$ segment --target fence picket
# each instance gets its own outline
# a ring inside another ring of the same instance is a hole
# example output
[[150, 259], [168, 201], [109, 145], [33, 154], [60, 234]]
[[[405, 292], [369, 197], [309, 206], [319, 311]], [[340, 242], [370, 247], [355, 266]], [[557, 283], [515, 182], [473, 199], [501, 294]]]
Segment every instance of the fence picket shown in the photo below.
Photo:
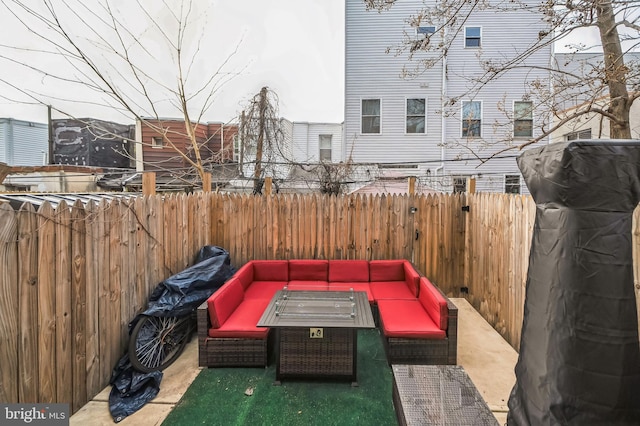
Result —
[[0, 204], [0, 260], [4, 266], [0, 270], [0, 380], [0, 401], [15, 403], [19, 401], [18, 370], [18, 345], [19, 335], [18, 331], [19, 309], [19, 295], [17, 266], [18, 256], [18, 225], [16, 215], [12, 208], [5, 204]]
[[[20, 208], [17, 216], [18, 224], [18, 269], [19, 325], [18, 372], [20, 376], [18, 380], [18, 400], [22, 402], [37, 403], [38, 399], [38, 317], [34, 314], [38, 308], [38, 266], [37, 217], [33, 205], [26, 203]], [[6, 223], [1, 218], [0, 223]]]

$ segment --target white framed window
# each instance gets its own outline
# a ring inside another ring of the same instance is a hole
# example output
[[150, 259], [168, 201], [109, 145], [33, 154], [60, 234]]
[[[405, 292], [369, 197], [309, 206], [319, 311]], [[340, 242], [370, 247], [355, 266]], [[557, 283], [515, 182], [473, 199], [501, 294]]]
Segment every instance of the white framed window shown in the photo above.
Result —
[[521, 194], [521, 175], [505, 175], [505, 179], [504, 192], [507, 194]]
[[418, 36], [422, 36], [427, 37], [435, 33], [437, 27], [433, 26], [419, 26], [417, 27], [416, 28], [416, 35]]
[[380, 99], [363, 99], [361, 103], [361, 133], [366, 134], [381, 134], [381, 104]]
[[467, 176], [452, 176], [452, 181], [453, 193], [463, 193], [467, 192]]
[[462, 113], [461, 117], [462, 125], [462, 137], [481, 137], [482, 115], [482, 105], [481, 101], [462, 101]]
[[574, 132], [569, 133], [565, 135], [565, 140], [568, 141], [576, 140], [581, 139], [591, 139], [592, 136], [591, 129], [584, 129], [586, 130], [582, 130]]
[[406, 99], [406, 123], [405, 132], [408, 134], [424, 134], [426, 131], [426, 98], [413, 98], [411, 99]]
[[164, 145], [163, 137], [159, 136], [155, 137], [152, 137], [152, 147], [155, 148], [162, 148]]
[[324, 134], [325, 135], [319, 135], [319, 155], [320, 161], [324, 161], [331, 162], [332, 158], [332, 135], [328, 135]]
[[514, 121], [514, 127], [513, 134], [515, 138], [533, 137], [533, 103], [529, 101], [514, 101], [513, 107]]
[[481, 47], [481, 27], [470, 26], [465, 28], [465, 44], [464, 44], [466, 48], [477, 48]]
[[232, 160], [237, 163], [240, 159], [240, 139], [238, 134], [235, 134], [233, 138], [233, 156]]

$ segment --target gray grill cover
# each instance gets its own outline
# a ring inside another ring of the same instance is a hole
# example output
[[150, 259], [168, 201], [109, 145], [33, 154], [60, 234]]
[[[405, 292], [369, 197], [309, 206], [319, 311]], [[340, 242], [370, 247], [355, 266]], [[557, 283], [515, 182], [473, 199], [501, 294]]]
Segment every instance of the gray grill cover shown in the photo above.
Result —
[[551, 145], [525, 152], [518, 158], [518, 164], [536, 204], [536, 214], [527, 280], [520, 353], [515, 370], [516, 382], [509, 400], [508, 425], [554, 425], [558, 424], [589, 425], [640, 424], [640, 348], [638, 340], [638, 325], [632, 263], [632, 214], [640, 199], [640, 143], [627, 141], [578, 141]]

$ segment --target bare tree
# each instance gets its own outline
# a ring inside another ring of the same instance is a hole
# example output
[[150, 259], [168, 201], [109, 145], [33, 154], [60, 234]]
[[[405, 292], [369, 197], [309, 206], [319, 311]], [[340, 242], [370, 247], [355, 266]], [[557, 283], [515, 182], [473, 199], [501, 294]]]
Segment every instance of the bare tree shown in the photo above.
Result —
[[241, 171], [248, 157], [252, 157], [253, 167], [253, 194], [261, 193], [266, 171], [272, 174], [278, 162], [283, 163], [283, 159], [288, 158], [283, 144], [285, 135], [278, 112], [278, 95], [267, 87], [263, 87], [258, 94], [254, 95], [241, 113], [240, 117]]
[[[462, 35], [470, 17], [477, 13], [493, 13], [497, 23], [503, 14], [528, 12], [536, 15], [544, 24], [536, 39], [532, 39], [524, 50], [503, 52], [502, 57], [484, 57], [479, 52], [478, 59], [484, 71], [479, 75], [469, 76], [469, 94], [473, 95], [490, 83], [515, 70], [545, 68], [537, 61], [530, 61], [532, 57], [553, 44], [557, 44], [584, 28], [595, 28], [599, 34], [602, 51], [598, 60], [581, 67], [568, 70], [564, 64], [547, 69], [553, 75], [552, 82], [536, 79], [529, 81], [524, 100], [535, 98], [538, 102], [536, 112], [554, 119], [542, 120], [535, 136], [518, 146], [523, 147], [542, 140], [565, 124], [585, 116], [597, 114], [611, 122], [610, 138], [631, 138], [629, 115], [631, 106], [640, 95], [638, 62], [634, 60], [625, 60], [625, 54], [637, 48], [640, 37], [638, 2], [633, 0], [589, 0], [585, 1], [559, 0], [528, 2], [517, 0], [506, 2], [490, 0], [444, 0], [435, 2], [420, 2], [420, 10], [408, 19], [411, 26], [432, 25], [436, 30], [420, 38], [406, 36], [402, 46], [396, 46], [396, 52], [407, 52], [412, 61], [410, 66], [405, 69], [406, 75], [413, 75], [436, 65], [446, 58], [452, 42]], [[397, 0], [364, 0], [367, 7], [381, 12], [393, 6]], [[584, 44], [572, 44], [572, 52], [580, 52], [595, 47]], [[578, 108], [566, 109], [571, 101], [575, 107], [576, 98], [583, 104]], [[455, 104], [459, 97], [448, 100], [449, 105]], [[442, 114], [448, 114], [445, 107]]]
[[[209, 2], [194, 0], [180, 0], [159, 2], [140, 0], [129, 1], [124, 9], [122, 3], [109, 0], [42, 0], [36, 3], [17, 0], [0, 0], [0, 12], [22, 26], [31, 39], [23, 42], [16, 39], [0, 43], [0, 61], [21, 67], [25, 73], [39, 75], [44, 89], [37, 89], [7, 78], [0, 78], [1, 83], [23, 101], [51, 105], [55, 111], [74, 118], [70, 110], [82, 105], [89, 107], [101, 107], [112, 114], [115, 110], [127, 119], [135, 118], [159, 135], [164, 146], [168, 147], [203, 178], [205, 171], [201, 150], [204, 141], [198, 137], [202, 119], [211, 107], [220, 88], [240, 71], [229, 71], [237, 45], [223, 58], [211, 63], [211, 46], [206, 45], [210, 9]], [[184, 130], [164, 127], [162, 117], [178, 117], [185, 122]]]

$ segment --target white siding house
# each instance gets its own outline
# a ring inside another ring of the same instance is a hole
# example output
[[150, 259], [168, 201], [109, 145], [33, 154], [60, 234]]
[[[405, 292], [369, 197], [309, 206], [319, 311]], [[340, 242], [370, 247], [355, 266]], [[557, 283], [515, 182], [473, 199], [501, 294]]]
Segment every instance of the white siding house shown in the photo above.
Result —
[[39, 166], [48, 164], [48, 128], [46, 124], [12, 119], [13, 118], [0, 118], [0, 161], [11, 166]]
[[[564, 92], [559, 102], [560, 110], [554, 117], [554, 125], [560, 125], [552, 134], [551, 142], [557, 142], [581, 139], [610, 139], [610, 120], [601, 114], [590, 112], [568, 121], [560, 126], [561, 121], [573, 115], [576, 111], [580, 111], [589, 106], [594, 106], [605, 110], [609, 102], [608, 90], [597, 80], [593, 83], [588, 76], [594, 73], [594, 68], [602, 68], [603, 52], [583, 52], [579, 53], [555, 53], [554, 67], [561, 71], [560, 75], [574, 82], [584, 78], [584, 83]], [[630, 113], [631, 137], [635, 139], [640, 139], [640, 102], [636, 101], [631, 106]], [[638, 67], [640, 60], [640, 52], [624, 52], [625, 65], [633, 69]], [[631, 92], [637, 82], [637, 77], [631, 77], [628, 83], [628, 88]], [[598, 90], [585, 90], [589, 85], [596, 86]]]
[[[346, 0], [345, 110], [343, 159], [351, 156], [354, 163], [369, 163], [384, 175], [384, 170], [416, 176], [434, 190], [453, 191], [455, 183], [462, 183], [469, 177], [476, 177], [476, 190], [500, 192], [520, 190], [520, 173], [515, 161], [517, 150], [507, 152], [485, 163], [475, 157], [486, 158], [511, 145], [518, 145], [536, 136], [538, 125], [549, 118], [536, 113], [535, 98], [527, 97], [527, 86], [535, 80], [548, 81], [552, 52], [550, 47], [540, 49], [527, 60], [528, 64], [539, 65], [539, 70], [526, 69], [512, 70], [479, 89], [473, 89], [469, 78], [482, 75], [481, 60], [511, 57], [514, 52], [523, 51], [537, 39], [544, 26], [540, 16], [527, 11], [514, 11], [497, 19], [494, 11], [474, 11], [468, 19], [462, 32], [453, 36], [442, 31], [433, 34], [432, 43], [443, 36], [454, 39], [442, 59], [437, 58], [441, 52], [418, 52], [410, 62], [407, 53], [394, 50], [408, 38], [421, 37], [421, 32], [433, 31], [436, 27], [422, 27], [418, 30], [407, 22], [408, 18], [415, 15], [425, 2], [421, 0], [398, 0], [388, 11], [367, 10], [362, 0]], [[408, 78], [402, 70], [417, 65], [416, 59], [434, 59], [434, 65]], [[519, 116], [516, 130], [512, 121], [514, 114]]]
[[342, 160], [342, 123], [323, 123], [293, 122], [293, 133], [292, 140], [294, 161], [301, 163], [316, 163], [320, 161], [325, 161], [334, 163]]

